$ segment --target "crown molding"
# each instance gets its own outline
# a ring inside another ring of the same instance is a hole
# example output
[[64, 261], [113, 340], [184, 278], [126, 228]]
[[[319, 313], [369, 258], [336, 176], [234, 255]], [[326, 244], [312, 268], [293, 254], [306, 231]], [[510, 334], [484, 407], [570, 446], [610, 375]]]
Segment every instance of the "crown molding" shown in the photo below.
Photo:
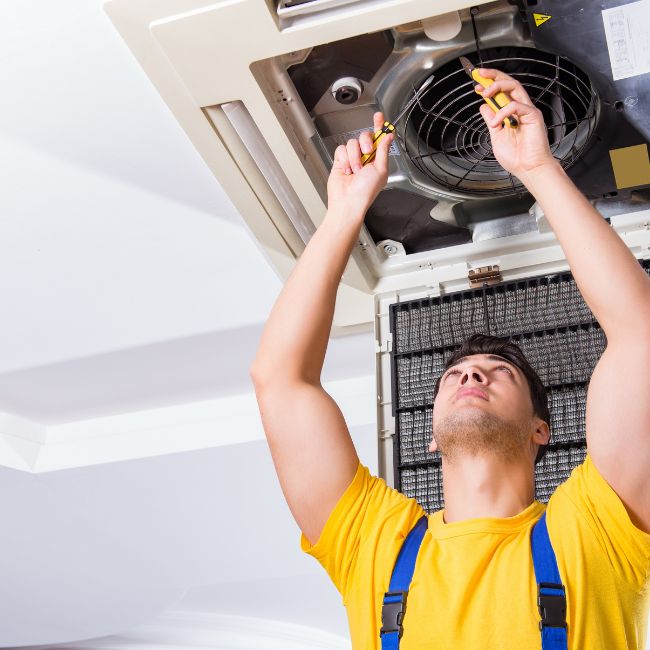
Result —
[[[254, 392], [211, 400], [51, 425], [39, 423], [8, 413], [0, 413], [0, 465], [25, 472], [39, 473], [195, 450], [242, 443], [265, 439]], [[349, 427], [376, 423], [376, 377], [368, 375], [323, 383], [325, 390], [337, 401]]]

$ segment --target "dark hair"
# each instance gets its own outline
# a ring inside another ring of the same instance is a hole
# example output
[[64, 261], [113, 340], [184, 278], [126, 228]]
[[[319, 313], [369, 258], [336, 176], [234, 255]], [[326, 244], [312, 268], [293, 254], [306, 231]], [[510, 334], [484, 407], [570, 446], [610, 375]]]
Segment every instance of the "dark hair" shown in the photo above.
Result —
[[[538, 417], [550, 425], [550, 412], [548, 406], [546, 390], [536, 371], [529, 363], [519, 346], [510, 340], [482, 334], [474, 334], [466, 339], [447, 361], [441, 375], [435, 382], [433, 399], [435, 400], [439, 390], [441, 378], [445, 371], [455, 364], [463, 357], [479, 354], [494, 354], [502, 357], [514, 365], [524, 374], [529, 386], [534, 413]], [[546, 452], [548, 445], [540, 445], [536, 456], [535, 463], [539, 462]]]

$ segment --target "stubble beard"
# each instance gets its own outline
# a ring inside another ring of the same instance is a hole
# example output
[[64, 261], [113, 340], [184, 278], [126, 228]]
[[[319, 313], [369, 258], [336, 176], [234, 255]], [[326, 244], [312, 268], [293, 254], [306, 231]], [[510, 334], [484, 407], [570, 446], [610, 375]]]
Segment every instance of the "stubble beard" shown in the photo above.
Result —
[[452, 462], [462, 456], [472, 456], [495, 455], [501, 460], [510, 463], [521, 459], [526, 453], [527, 432], [525, 424], [506, 420], [479, 407], [457, 408], [443, 418], [433, 420], [433, 435], [442, 456], [448, 461]]

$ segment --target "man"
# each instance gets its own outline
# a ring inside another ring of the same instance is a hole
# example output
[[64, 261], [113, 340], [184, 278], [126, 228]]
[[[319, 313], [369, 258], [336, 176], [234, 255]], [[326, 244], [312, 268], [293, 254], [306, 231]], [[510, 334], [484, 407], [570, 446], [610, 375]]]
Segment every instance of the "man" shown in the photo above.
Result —
[[[645, 648], [650, 560], [650, 280], [622, 241], [571, 182], [550, 152], [543, 117], [519, 82], [498, 70], [482, 69], [479, 73], [496, 81], [487, 89], [477, 87], [486, 97], [503, 90], [514, 100], [495, 115], [485, 103], [479, 110], [489, 129], [494, 155], [504, 168], [518, 177], [540, 204], [563, 249], [581, 293], [607, 335], [607, 347], [593, 373], [588, 392], [586, 420], [587, 459], [552, 496], [546, 509], [547, 526], [567, 598], [568, 648], [590, 649]], [[390, 137], [381, 141], [374, 163], [361, 167], [360, 156], [372, 147], [369, 133], [338, 148], [328, 184], [328, 210], [274, 306], [251, 371], [265, 430], [284, 495], [303, 534], [300, 547], [321, 562], [341, 594], [347, 610], [353, 647], [359, 650], [380, 648], [381, 602], [404, 538], [424, 513], [416, 501], [396, 492], [360, 464], [340, 409], [319, 384], [331, 324], [337, 286], [370, 204], [386, 182]], [[472, 340], [442, 376], [435, 398], [431, 450], [441, 450], [446, 509], [430, 515], [410, 588], [400, 648], [408, 650], [463, 648], [541, 648], [530, 533], [546, 506], [534, 500], [534, 462], [549, 440], [548, 411], [532, 370], [514, 344], [504, 345], [489, 336]], [[502, 119], [515, 113], [520, 121], [518, 129], [503, 128]], [[374, 128], [381, 126], [384, 117], [377, 113]]]

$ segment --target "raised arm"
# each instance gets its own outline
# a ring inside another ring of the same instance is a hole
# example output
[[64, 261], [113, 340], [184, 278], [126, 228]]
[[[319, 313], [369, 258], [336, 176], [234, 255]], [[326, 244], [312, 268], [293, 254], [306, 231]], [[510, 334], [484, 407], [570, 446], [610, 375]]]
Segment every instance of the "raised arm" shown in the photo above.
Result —
[[[290, 509], [298, 525], [311, 543], [316, 542], [330, 513], [353, 479], [359, 460], [340, 409], [321, 386], [320, 377], [332, 324], [337, 288], [363, 222], [366, 211], [386, 182], [390, 137], [381, 141], [375, 160], [362, 168], [360, 163], [361, 147], [371, 147], [371, 135], [365, 132], [360, 138], [338, 148], [328, 183], [328, 208], [326, 216], [307, 246], [276, 302], [265, 327], [251, 371], [263, 424], [281, 486]], [[384, 116], [379, 112], [375, 116], [375, 131], [381, 127]]]
[[[646, 532], [650, 532], [650, 279], [620, 238], [575, 186], [551, 155], [541, 112], [535, 108], [521, 84], [500, 71], [488, 70], [485, 75], [496, 80], [486, 92], [492, 94], [501, 90], [508, 92], [514, 101], [494, 116], [486, 105], [480, 110], [489, 127], [495, 155], [504, 168], [517, 176], [537, 200], [562, 246], [579, 290], [606, 334], [607, 346], [592, 375], [588, 391], [586, 414], [586, 434], [588, 451], [597, 469], [623, 501], [633, 522]], [[521, 118], [521, 130], [514, 130], [500, 126], [501, 119], [514, 113]]]

